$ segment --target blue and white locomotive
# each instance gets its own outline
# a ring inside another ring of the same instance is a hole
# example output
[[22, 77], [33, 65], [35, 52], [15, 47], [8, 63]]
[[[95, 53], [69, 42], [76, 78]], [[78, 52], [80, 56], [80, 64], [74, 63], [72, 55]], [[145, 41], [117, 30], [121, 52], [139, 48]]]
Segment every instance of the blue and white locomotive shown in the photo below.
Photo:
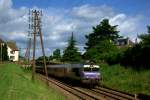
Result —
[[82, 77], [81, 75], [82, 79], [81, 81], [84, 83], [87, 83], [98, 84], [101, 79], [101, 75], [99, 66], [97, 65], [83, 65], [83, 69], [81, 73], [82, 73], [83, 76]]
[[[49, 65], [47, 66], [48, 74], [56, 77], [62, 78], [66, 78], [66, 77], [71, 79], [78, 80], [83, 83], [86, 84], [98, 85], [101, 79], [100, 67], [97, 65], [91, 64], [93, 65], [89, 64], [55, 64], [53, 65]], [[36, 69], [37, 72], [43, 71], [43, 67], [37, 66]]]

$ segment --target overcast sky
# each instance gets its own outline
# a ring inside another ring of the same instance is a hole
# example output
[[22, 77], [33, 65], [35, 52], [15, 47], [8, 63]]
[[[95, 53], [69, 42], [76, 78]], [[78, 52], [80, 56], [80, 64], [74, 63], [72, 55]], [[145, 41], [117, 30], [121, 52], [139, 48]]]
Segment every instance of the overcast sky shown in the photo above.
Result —
[[[150, 1], [148, 0], [0, 0], [0, 37], [4, 39], [5, 40], [12, 40], [16, 41], [18, 47], [21, 48], [25, 48], [27, 43], [28, 21], [28, 10], [31, 9], [39, 9], [43, 11], [42, 24], [42, 29], [44, 36], [44, 42], [46, 54], [48, 56], [57, 48], [63, 50], [67, 45], [68, 38], [70, 37], [72, 32], [74, 32], [75, 38], [77, 42], [77, 48], [78, 46], [80, 52], [84, 52], [83, 46], [84, 48], [86, 40], [85, 35], [90, 33], [92, 30], [92, 26], [98, 25], [102, 19], [107, 18], [111, 19], [110, 20], [110, 24], [113, 25], [119, 25], [118, 28], [119, 34], [124, 36], [126, 37], [130, 37], [133, 41], [137, 36], [137, 34], [145, 33], [147, 29], [146, 28], [147, 25], [150, 25]], [[41, 56], [41, 50], [37, 49], [37, 53], [36, 51], [37, 56]], [[21, 52], [23, 56], [24, 54], [25, 49], [21, 49], [23, 50]], [[37, 43], [37, 47], [39, 48], [39, 40]]]

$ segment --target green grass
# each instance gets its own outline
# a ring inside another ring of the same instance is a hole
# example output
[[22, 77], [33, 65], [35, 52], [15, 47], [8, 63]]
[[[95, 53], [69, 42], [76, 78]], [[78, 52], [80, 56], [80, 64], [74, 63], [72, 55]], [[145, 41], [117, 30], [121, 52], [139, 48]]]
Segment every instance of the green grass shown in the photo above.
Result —
[[150, 70], [146, 70], [136, 71], [130, 68], [125, 68], [119, 65], [107, 66], [109, 65], [103, 64], [101, 66], [102, 77], [103, 77], [102, 85], [115, 89], [130, 93], [134, 94], [137, 93], [137, 94], [140, 93], [148, 95], [150, 95]]
[[35, 82], [32, 82], [31, 78], [31, 74], [29, 72], [25, 71], [24, 70], [20, 68], [20, 66], [13, 64], [2, 64], [4, 65], [0, 65], [0, 100], [64, 100], [65, 98], [54, 90], [47, 86], [41, 81], [37, 79], [36, 78]]

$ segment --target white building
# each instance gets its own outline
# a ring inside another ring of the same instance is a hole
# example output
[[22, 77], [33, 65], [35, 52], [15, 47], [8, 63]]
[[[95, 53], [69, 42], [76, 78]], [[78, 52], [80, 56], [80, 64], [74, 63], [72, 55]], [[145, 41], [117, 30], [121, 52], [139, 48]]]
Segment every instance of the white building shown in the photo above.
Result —
[[19, 61], [19, 51], [15, 43], [11, 41], [9, 42], [7, 42], [7, 48], [8, 56], [10, 61]]

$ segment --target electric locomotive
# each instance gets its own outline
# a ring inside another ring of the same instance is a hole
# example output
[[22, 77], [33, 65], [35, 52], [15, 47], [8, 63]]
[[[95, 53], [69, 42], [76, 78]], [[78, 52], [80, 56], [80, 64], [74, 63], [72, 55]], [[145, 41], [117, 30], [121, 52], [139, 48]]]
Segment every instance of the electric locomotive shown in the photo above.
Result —
[[[59, 78], [69, 78], [75, 80], [77, 80], [85, 84], [87, 84], [98, 85], [101, 79], [100, 67], [97, 65], [91, 64], [93, 65], [89, 64], [56, 64], [54, 65], [49, 65], [47, 66], [48, 74]], [[43, 72], [44, 69], [42, 68], [44, 67], [38, 66], [36, 68], [37, 73], [38, 72]]]

